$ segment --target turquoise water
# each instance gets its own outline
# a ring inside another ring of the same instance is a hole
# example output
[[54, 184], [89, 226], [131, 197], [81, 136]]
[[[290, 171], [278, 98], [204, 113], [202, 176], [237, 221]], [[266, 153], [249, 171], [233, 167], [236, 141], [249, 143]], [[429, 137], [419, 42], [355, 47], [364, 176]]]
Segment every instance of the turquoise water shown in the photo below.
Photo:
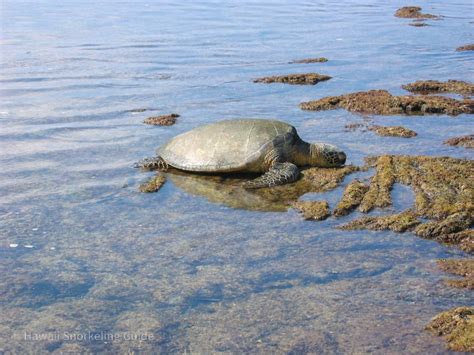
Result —
[[[155, 148], [168, 138], [204, 123], [235, 117], [279, 118], [294, 125], [304, 140], [335, 143], [346, 151], [349, 163], [361, 164], [365, 155], [382, 153], [444, 155], [473, 158], [469, 150], [442, 145], [443, 139], [469, 133], [470, 116], [373, 117], [375, 124], [399, 124], [419, 132], [413, 139], [379, 137], [370, 132], [348, 132], [343, 126], [363, 119], [345, 111], [309, 112], [298, 109], [298, 102], [361, 90], [384, 89], [402, 95], [401, 85], [420, 79], [473, 79], [473, 54], [454, 52], [457, 46], [472, 43], [472, 1], [427, 1], [422, 4], [424, 11], [445, 16], [420, 28], [408, 26], [410, 20], [393, 17], [394, 10], [407, 4], [397, 1], [337, 2], [162, 2], [53, 1], [33, 2], [7, 0], [1, 3], [0, 136], [0, 352], [82, 351], [241, 352], [303, 352], [356, 353], [443, 352], [444, 344], [422, 330], [434, 314], [451, 307], [473, 303], [472, 294], [462, 290], [444, 288], [440, 282], [446, 276], [435, 267], [436, 258], [462, 256], [463, 252], [406, 234], [361, 231], [343, 232], [333, 228], [355, 216], [316, 222], [305, 221], [292, 209], [250, 208], [257, 203], [227, 194], [224, 201], [172, 176], [157, 194], [140, 194], [136, 188], [151, 175], [132, 168], [134, 162], [153, 153]], [[315, 86], [252, 84], [254, 77], [312, 71], [334, 77]], [[141, 124], [146, 116], [179, 112], [178, 124], [168, 128]], [[410, 205], [413, 197], [407, 188], [395, 188], [395, 211]], [[303, 199], [328, 199], [332, 208], [342, 192], [342, 187], [328, 193], [304, 195]], [[330, 58], [328, 63], [288, 64], [291, 60], [323, 56]], [[141, 113], [129, 111], [140, 108], [151, 109]]]

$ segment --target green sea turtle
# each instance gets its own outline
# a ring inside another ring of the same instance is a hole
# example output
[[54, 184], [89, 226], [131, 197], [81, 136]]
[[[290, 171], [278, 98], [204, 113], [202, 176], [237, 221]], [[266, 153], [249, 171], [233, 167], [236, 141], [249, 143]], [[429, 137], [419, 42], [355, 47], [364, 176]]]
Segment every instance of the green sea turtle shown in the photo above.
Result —
[[337, 167], [345, 163], [346, 155], [333, 145], [321, 143], [311, 144], [303, 141], [298, 135], [294, 127], [284, 122], [274, 120], [252, 119], [235, 119], [222, 121], [198, 127], [175, 137], [157, 149], [157, 157], [141, 160], [136, 166], [151, 169], [165, 170], [170, 166], [181, 170], [193, 172], [220, 173], [244, 172], [253, 173], [264, 173], [261, 176], [244, 184], [244, 188], [256, 188], [269, 187], [288, 183], [298, 180], [300, 172], [298, 166]]

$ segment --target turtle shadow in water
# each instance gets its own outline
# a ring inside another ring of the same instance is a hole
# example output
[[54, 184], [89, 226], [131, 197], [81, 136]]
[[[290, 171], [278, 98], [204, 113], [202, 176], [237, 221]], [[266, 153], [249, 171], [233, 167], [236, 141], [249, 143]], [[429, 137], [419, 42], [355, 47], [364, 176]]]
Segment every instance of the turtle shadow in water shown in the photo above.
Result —
[[204, 173], [192, 173], [171, 169], [164, 173], [168, 180], [181, 190], [191, 195], [202, 196], [211, 202], [233, 208], [250, 210], [255, 211], [284, 212], [305, 193], [328, 191], [338, 186], [346, 175], [355, 171], [357, 167], [347, 166], [342, 168], [312, 168], [302, 169], [301, 178], [296, 182], [269, 188], [251, 189], [246, 189], [241, 185], [259, 175], [252, 174], [231, 174], [215, 175]]

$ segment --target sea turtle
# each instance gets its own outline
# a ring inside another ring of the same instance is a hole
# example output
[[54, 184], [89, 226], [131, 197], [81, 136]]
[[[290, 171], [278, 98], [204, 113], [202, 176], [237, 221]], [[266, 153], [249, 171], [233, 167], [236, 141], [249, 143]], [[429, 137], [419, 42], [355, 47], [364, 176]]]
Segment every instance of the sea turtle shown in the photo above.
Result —
[[232, 119], [218, 122], [198, 127], [173, 138], [157, 149], [157, 157], [141, 160], [136, 166], [143, 168], [165, 170], [170, 166], [181, 170], [193, 172], [220, 173], [242, 172], [257, 173], [264, 173], [261, 176], [244, 184], [244, 188], [256, 188], [269, 187], [289, 183], [297, 180], [300, 172], [297, 166], [338, 167], [345, 163], [346, 155], [333, 145], [321, 143], [311, 144], [303, 141], [298, 135], [295, 128], [287, 123], [275, 120], [253, 119]]

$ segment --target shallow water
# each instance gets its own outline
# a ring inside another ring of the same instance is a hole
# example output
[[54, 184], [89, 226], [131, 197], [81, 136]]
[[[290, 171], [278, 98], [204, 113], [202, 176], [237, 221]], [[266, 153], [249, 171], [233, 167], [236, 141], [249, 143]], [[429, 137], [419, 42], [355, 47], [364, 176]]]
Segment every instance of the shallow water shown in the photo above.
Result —
[[[383, 153], [444, 155], [473, 158], [469, 150], [441, 145], [445, 138], [465, 134], [472, 120], [469, 116], [374, 117], [375, 124], [400, 124], [419, 133], [414, 139], [380, 137], [370, 132], [348, 132], [343, 126], [363, 119], [345, 111], [309, 112], [298, 109], [298, 102], [355, 91], [382, 88], [401, 95], [400, 85], [420, 79], [473, 79], [473, 54], [455, 52], [456, 47], [472, 42], [472, 1], [423, 1], [423, 11], [446, 16], [422, 28], [408, 26], [410, 20], [394, 18], [393, 12], [406, 3], [377, 1], [357, 2], [226, 2], [199, 1], [186, 3], [134, 1], [113, 3], [105, 1], [30, 2], [6, 0], [1, 4], [0, 135], [0, 282], [0, 351], [118, 351], [137, 350], [171, 352], [304, 352], [355, 353], [444, 352], [443, 342], [422, 331], [425, 325], [438, 311], [473, 303], [472, 293], [442, 287], [443, 273], [436, 269], [436, 258], [463, 256], [463, 252], [406, 234], [361, 231], [343, 232], [333, 227], [358, 215], [318, 222], [304, 221], [293, 209], [250, 208], [263, 202], [253, 195], [244, 201], [222, 190], [224, 197], [209, 196], [209, 182], [202, 188], [178, 175], [155, 194], [140, 194], [136, 188], [151, 175], [131, 168], [134, 162], [153, 153], [154, 149], [168, 138], [203, 123], [234, 117], [280, 118], [296, 126], [304, 140], [336, 143], [347, 152], [350, 163], [361, 164], [366, 155]], [[312, 86], [253, 84], [253, 77], [310, 71], [331, 75], [334, 79]], [[174, 127], [155, 127], [141, 124], [148, 115], [172, 112], [182, 115]], [[395, 211], [408, 207], [414, 199], [410, 190], [398, 185], [394, 190]], [[303, 195], [302, 199], [327, 199], [333, 208], [343, 187], [327, 193]], [[328, 56], [328, 63], [287, 64], [294, 59]], [[143, 113], [129, 112], [138, 108], [154, 109]], [[148, 337], [144, 340], [130, 339], [134, 334]]]

